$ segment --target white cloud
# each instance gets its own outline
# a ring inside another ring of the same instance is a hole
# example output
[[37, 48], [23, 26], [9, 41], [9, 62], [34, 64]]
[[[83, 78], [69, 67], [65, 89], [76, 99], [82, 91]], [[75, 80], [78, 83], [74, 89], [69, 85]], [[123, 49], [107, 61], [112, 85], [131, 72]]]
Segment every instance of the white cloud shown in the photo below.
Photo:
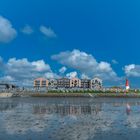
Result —
[[57, 76], [57, 74], [53, 73], [49, 65], [47, 64], [42, 60], [33, 61], [29, 61], [27, 58], [19, 59], [14, 58], [10, 58], [7, 63], [2, 62], [2, 64], [0, 62], [0, 66], [1, 65], [4, 65], [4, 69], [3, 67], [2, 71], [4, 74], [4, 76], [0, 78], [2, 80], [6, 82], [15, 82], [15, 84], [27, 86], [29, 86], [33, 84], [33, 80], [36, 78], [41, 77], [47, 77], [49, 74], [49, 78], [50, 77], [54, 76], [53, 77]]
[[91, 79], [85, 74], [81, 74], [81, 79]]
[[40, 32], [41, 32], [47, 37], [52, 38], [56, 37], [56, 33], [49, 27], [46, 27], [42, 25], [41, 27], [40, 25]]
[[2, 81], [6, 81], [10, 82], [14, 81], [14, 78], [8, 75], [7, 76], [1, 77], [0, 80]]
[[81, 72], [82, 73], [86, 74], [87, 76], [91, 78], [95, 76], [97, 76], [103, 79], [104, 80], [113, 80], [115, 81], [119, 79], [114, 71], [111, 66], [110, 63], [106, 62], [99, 62], [90, 54], [88, 54], [84, 52], [77, 50], [72, 50], [74, 51], [70, 51], [62, 52], [56, 55], [53, 55], [52, 58], [53, 60], [57, 60], [60, 63], [67, 66], [68, 67], [73, 68]]
[[98, 64], [98, 68], [101, 72], [105, 72], [112, 71], [111, 65], [109, 63], [105, 62], [101, 62], [99, 63]]
[[[106, 62], [103, 61], [99, 62], [90, 54], [77, 50], [72, 50], [74, 51], [69, 51], [58, 53], [60, 54], [54, 55], [53, 54], [52, 59], [56, 60], [62, 64], [66, 65], [59, 69], [59, 74], [62, 76], [61, 74], [66, 74], [64, 75], [70, 78], [79, 76], [80, 74], [80, 78], [92, 78], [96, 76], [103, 79], [103, 80], [110, 81], [115, 81], [121, 80], [120, 79], [114, 71], [111, 66], [110, 63]], [[1, 57], [0, 56], [0, 60], [1, 80], [10, 81], [16, 81], [14, 82], [19, 84], [17, 85], [32, 85], [35, 78], [42, 77], [49, 78], [47, 79], [54, 78], [59, 78], [58, 74], [53, 72], [49, 64], [48, 64], [43, 60], [30, 61], [26, 58], [21, 59], [11, 58], [6, 62], [5, 63]], [[132, 68], [125, 67], [127, 74], [136, 65], [130, 67]], [[66, 73], [67, 67], [70, 68], [74, 69], [74, 71], [69, 73]]]
[[76, 75], [78, 75], [76, 71], [72, 72], [68, 73], [67, 72], [66, 77], [70, 78], [74, 78], [78, 76]]
[[60, 71], [59, 72], [60, 74], [64, 74], [66, 72], [67, 68], [64, 66], [58, 70]]
[[31, 34], [34, 32], [31, 26], [27, 25], [26, 24], [23, 28], [22, 30], [21, 28], [21, 31], [22, 33], [30, 35]]
[[52, 71], [50, 65], [46, 63], [45, 62], [44, 60], [30, 61], [26, 58], [21, 59], [11, 58], [5, 64], [1, 57], [0, 56], [0, 66], [1, 74], [2, 74], [0, 78], [1, 81], [8, 82], [8, 83], [11, 82], [14, 84], [21, 86], [33, 86], [33, 80], [39, 77], [44, 77], [49, 79], [52, 78], [59, 78], [59, 75], [58, 75]]
[[17, 35], [17, 31], [13, 28], [11, 22], [7, 19], [1, 16], [0, 17], [0, 42], [5, 43], [7, 43], [14, 39]]
[[36, 67], [36, 70], [41, 72], [42, 71], [50, 70], [51, 69], [49, 65], [48, 64], [44, 64], [46, 63], [42, 60], [37, 60], [39, 61], [33, 61], [31, 64]]
[[118, 61], [114, 59], [112, 61], [113, 64], [118, 64]]
[[125, 74], [128, 76], [136, 77], [140, 77], [140, 65], [130, 64], [131, 65], [126, 65], [124, 68]]
[[51, 72], [47, 72], [46, 74], [45, 72], [45, 78], [49, 79], [60, 78], [58, 77], [60, 76], [55, 73]]

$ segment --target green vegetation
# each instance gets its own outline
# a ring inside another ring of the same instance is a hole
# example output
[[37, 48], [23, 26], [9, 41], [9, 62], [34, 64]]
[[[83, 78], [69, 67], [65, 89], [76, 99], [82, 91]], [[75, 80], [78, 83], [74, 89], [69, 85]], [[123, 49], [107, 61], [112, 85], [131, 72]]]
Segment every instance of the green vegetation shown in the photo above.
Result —
[[[48, 90], [47, 94], [48, 93], [64, 93], [68, 94], [73, 93], [91, 93], [92, 94], [97, 93], [95, 94], [100, 93], [108, 94], [111, 93], [113, 94], [118, 93], [119, 94], [120, 93], [124, 94], [126, 92], [122, 90], [118, 91], [120, 90], [116, 91], [118, 90], [105, 90], [107, 91], [99, 90], [92, 90], [88, 89], [86, 90]], [[126, 93], [136, 93], [140, 94], [140, 90], [130, 90]]]
[[91, 94], [98, 93], [125, 93], [123, 91], [119, 92], [113, 91], [109, 91], [95, 90], [49, 90], [48, 93], [65, 93], [69, 94], [74, 93], [93, 93]]
[[130, 91], [125, 93], [124, 91], [106, 91], [98, 90], [100, 91], [90, 90], [50, 90], [46, 92], [37, 92], [31, 95], [34, 97], [92, 97], [90, 96], [95, 97], [140, 97], [140, 90], [130, 90]]

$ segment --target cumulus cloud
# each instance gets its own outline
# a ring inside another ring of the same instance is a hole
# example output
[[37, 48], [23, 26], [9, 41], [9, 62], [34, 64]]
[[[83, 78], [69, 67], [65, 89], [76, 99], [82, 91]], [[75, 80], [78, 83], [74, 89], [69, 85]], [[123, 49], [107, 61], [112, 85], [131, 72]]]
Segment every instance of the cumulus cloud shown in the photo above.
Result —
[[36, 70], [42, 72], [40, 71], [44, 71], [51, 70], [50, 66], [47, 64], [45, 64], [44, 60], [37, 60], [39, 61], [34, 61], [30, 63], [34, 66], [35, 66]]
[[85, 74], [81, 74], [81, 79], [91, 79]]
[[17, 35], [17, 32], [13, 27], [10, 21], [7, 19], [1, 16], [0, 17], [0, 42], [5, 43], [7, 43], [14, 39]]
[[118, 61], [114, 59], [112, 61], [113, 64], [118, 64]]
[[118, 80], [117, 74], [115, 72], [112, 68], [110, 63], [106, 62], [103, 61], [99, 62], [90, 54], [88, 54], [79, 50], [72, 50], [74, 51], [70, 51], [62, 52], [58, 54], [52, 56], [53, 61], [54, 60], [56, 60], [60, 63], [67, 66], [68, 67], [73, 68], [81, 72], [82, 73], [86, 74], [87, 76], [91, 78], [95, 76], [97, 76], [103, 79], [104, 80]]
[[59, 75], [55, 74], [57, 73], [50, 72], [46, 72], [45, 74], [45, 78], [50, 79], [59, 78]]
[[64, 74], [66, 72], [67, 68], [64, 66], [58, 70], [60, 71], [59, 72], [60, 74]]
[[41, 27], [40, 25], [40, 32], [44, 34], [46, 37], [52, 38], [56, 37], [56, 33], [49, 27], [46, 27], [42, 25]]
[[[1, 76], [0, 80], [10, 81], [14, 81], [16, 83], [14, 84], [23, 85], [32, 85], [34, 79], [40, 77], [44, 77], [49, 79], [54, 78], [59, 78], [61, 74], [65, 74], [66, 77], [71, 78], [76, 77], [80, 74], [80, 78], [84, 79], [86, 78], [87, 79], [92, 78], [96, 76], [103, 79], [103, 80], [110, 81], [117, 81], [122, 79], [117, 76], [117, 75], [112, 68], [110, 63], [106, 62], [103, 61], [99, 62], [90, 54], [77, 50], [72, 50], [74, 51], [70, 51], [62, 52], [58, 54], [52, 56], [52, 59], [56, 60], [60, 63], [64, 65], [66, 65], [59, 69], [59, 74], [53, 72], [49, 64], [48, 64], [43, 60], [30, 61], [26, 58], [21, 59], [11, 58], [6, 62], [5, 63], [1, 57], [0, 58], [0, 64]], [[125, 73], [132, 73], [133, 69], [137, 68], [136, 70], [140, 69], [140, 66], [131, 65], [131, 67], [126, 66], [125, 69]], [[67, 73], [66, 72], [67, 68], [69, 68], [73, 69], [73, 72]], [[136, 76], [136, 71], [135, 74]]]
[[1, 74], [0, 80], [6, 82], [15, 84], [21, 86], [32, 86], [33, 84], [33, 80], [39, 77], [43, 77], [49, 79], [55, 78], [59, 78], [59, 76], [58, 74], [53, 72], [49, 64], [48, 64], [43, 60], [30, 61], [26, 58], [18, 59], [14, 58], [10, 58], [7, 62], [4, 62], [2, 58], [0, 56], [0, 66]]
[[128, 76], [136, 77], [140, 77], [140, 65], [130, 64], [131, 65], [126, 65], [124, 68], [125, 74]]
[[11, 82], [14, 81], [14, 78], [8, 75], [7, 76], [1, 77], [0, 80], [3, 81], [7, 81]]
[[34, 32], [31, 26], [27, 25], [26, 24], [23, 28], [22, 30], [21, 28], [21, 32], [28, 35], [32, 34]]
[[40, 77], [53, 78], [57, 77], [57, 74], [53, 73], [50, 66], [43, 61], [45, 60], [30, 61], [26, 58], [21, 59], [11, 58], [10, 58], [7, 63], [3, 63], [5, 62], [1, 61], [0, 65], [4, 65], [3, 71], [4, 75], [4, 76], [0, 78], [0, 80], [7, 82], [15, 82], [15, 84], [26, 86], [29, 86], [33, 84], [33, 80], [36, 78]]
[[22, 59], [11, 58], [6, 65], [5, 75], [9, 75], [15, 79], [15, 80], [20, 81], [27, 80], [31, 80], [31, 82], [34, 78], [38, 77], [43, 76], [45, 72], [51, 72], [51, 69], [49, 65], [47, 64], [42, 60], [35, 61], [31, 62], [27, 60], [29, 59], [24, 58]]
[[74, 78], [78, 76], [76, 75], [78, 75], [76, 71], [72, 72], [68, 73], [67, 72], [66, 77], [70, 78]]

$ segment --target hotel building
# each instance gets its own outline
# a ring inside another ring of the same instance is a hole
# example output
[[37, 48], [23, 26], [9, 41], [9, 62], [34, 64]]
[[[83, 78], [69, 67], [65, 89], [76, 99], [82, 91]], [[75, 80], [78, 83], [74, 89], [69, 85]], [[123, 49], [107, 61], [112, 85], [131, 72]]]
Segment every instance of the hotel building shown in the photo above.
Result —
[[55, 79], [49, 79], [48, 88], [52, 89], [56, 89], [57, 87], [57, 80]]
[[90, 87], [90, 79], [81, 79], [81, 88], [85, 89], [89, 89]]
[[96, 77], [97, 78], [95, 78], [91, 80], [90, 81], [90, 88], [95, 90], [99, 90], [102, 89], [102, 80]]
[[51, 79], [47, 80], [49, 79], [42, 78], [38, 78], [34, 80], [34, 87], [37, 88], [41, 88], [56, 89], [68, 89], [72, 88], [71, 89], [75, 88], [90, 89], [98, 90], [102, 89], [102, 80], [98, 78], [90, 79], [92, 80], [88, 79], [84, 79], [72, 78], [71, 79], [67, 78]]
[[70, 81], [70, 88], [80, 88], [81, 86], [81, 80], [77, 78], [71, 78]]
[[48, 88], [48, 85], [49, 81], [47, 79], [43, 78], [38, 78], [34, 80], [34, 87], [37, 88]]
[[61, 79], [57, 79], [57, 88], [70, 88], [70, 79], [66, 78], [59, 78]]

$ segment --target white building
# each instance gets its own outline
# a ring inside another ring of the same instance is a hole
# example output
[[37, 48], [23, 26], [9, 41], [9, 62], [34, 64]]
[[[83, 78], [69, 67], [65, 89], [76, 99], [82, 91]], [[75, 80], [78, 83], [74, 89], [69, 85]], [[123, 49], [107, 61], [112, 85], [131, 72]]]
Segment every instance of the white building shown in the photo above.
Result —
[[94, 77], [96, 78], [91, 79], [90, 84], [90, 88], [93, 89], [98, 90], [102, 89], [102, 80], [100, 78]]
[[50, 89], [56, 89], [57, 87], [57, 80], [55, 79], [49, 79], [48, 86]]

